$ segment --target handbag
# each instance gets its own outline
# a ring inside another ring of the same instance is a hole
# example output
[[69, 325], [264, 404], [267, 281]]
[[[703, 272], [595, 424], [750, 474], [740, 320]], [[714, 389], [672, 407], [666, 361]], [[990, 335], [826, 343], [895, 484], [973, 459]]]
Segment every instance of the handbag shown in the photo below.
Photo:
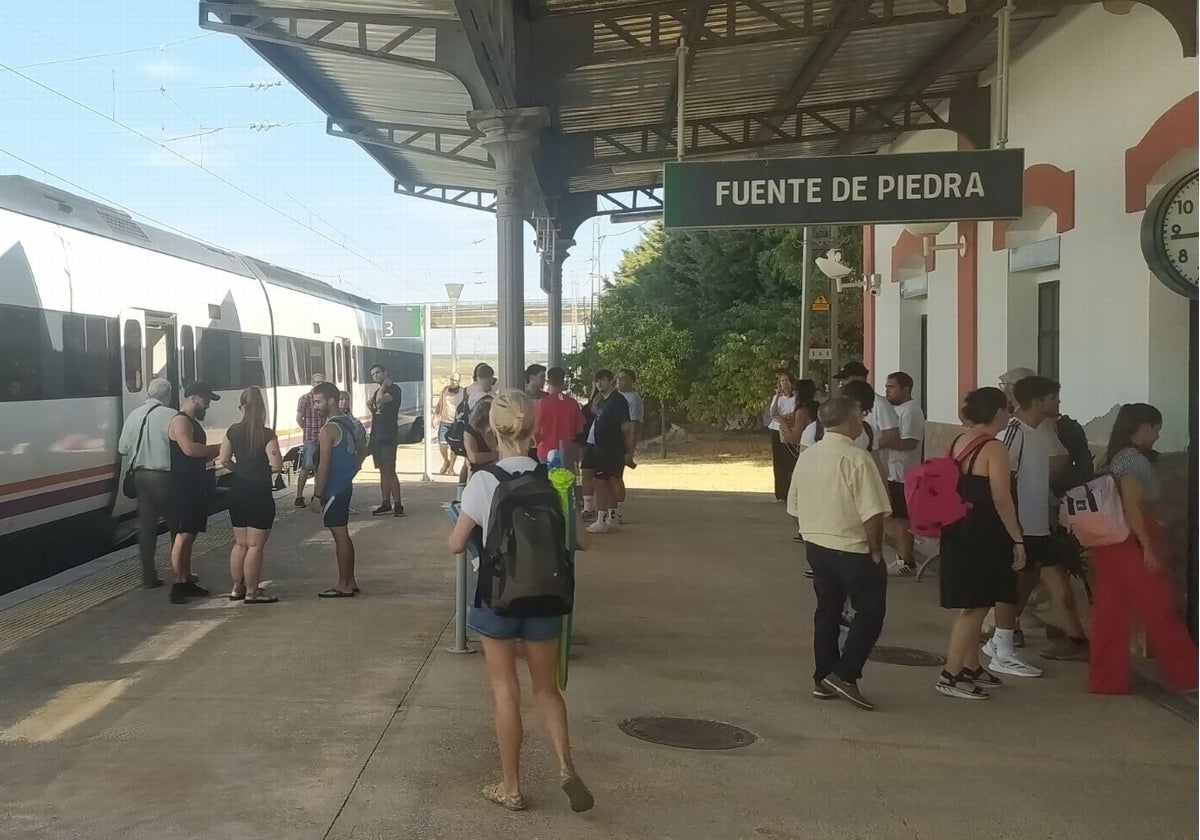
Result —
[[149, 416], [155, 409], [163, 406], [155, 405], [148, 410], [144, 416], [139, 432], [137, 444], [129, 462], [129, 466], [122, 481], [122, 492], [125, 497], [132, 499], [137, 499], [137, 491], [134, 476], [134, 465], [140, 450]]

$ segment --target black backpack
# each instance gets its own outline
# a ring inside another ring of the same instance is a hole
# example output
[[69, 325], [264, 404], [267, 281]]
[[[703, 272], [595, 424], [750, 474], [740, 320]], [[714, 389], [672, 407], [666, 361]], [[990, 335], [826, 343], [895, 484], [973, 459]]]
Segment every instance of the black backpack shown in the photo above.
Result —
[[466, 457], [464, 438], [468, 425], [470, 411], [467, 404], [467, 398], [465, 394], [456, 409], [455, 418], [446, 434], [446, 443], [453, 454]]
[[1052, 485], [1052, 489], [1057, 496], [1063, 496], [1068, 490], [1085, 484], [1096, 477], [1093, 457], [1085, 431], [1079, 423], [1064, 414], [1056, 421], [1056, 432], [1059, 440], [1067, 451], [1068, 463], [1062, 475]]
[[531, 472], [511, 474], [493, 464], [480, 466], [500, 481], [492, 500], [488, 533], [484, 535], [475, 605], [485, 603], [498, 615], [510, 617], [551, 617], [569, 614], [573, 608], [574, 572], [566, 542], [566, 524], [558, 493], [549, 479], [547, 465], [541, 464]]

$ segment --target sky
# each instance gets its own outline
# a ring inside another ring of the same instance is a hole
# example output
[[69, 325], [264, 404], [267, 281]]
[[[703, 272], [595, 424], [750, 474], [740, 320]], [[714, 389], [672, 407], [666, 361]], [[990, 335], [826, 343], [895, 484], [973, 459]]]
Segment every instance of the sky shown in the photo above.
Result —
[[[384, 303], [445, 302], [445, 282], [464, 283], [463, 300], [495, 300], [496, 239], [494, 215], [394, 194], [392, 178], [354, 143], [325, 134], [325, 115], [235, 36], [200, 30], [196, 0], [125, 0], [116, 15], [110, 5], [79, 0], [40, 0], [39, 4], [0, 5], [0, 62], [30, 79], [0, 67], [0, 174], [18, 174], [125, 208], [137, 218], [301, 272]], [[635, 246], [646, 224], [611, 224], [604, 218], [597, 229], [585, 222], [564, 268], [564, 297], [589, 295], [594, 250], [601, 275], [612, 275], [624, 249]], [[526, 298], [541, 298], [538, 256], [533, 249], [534, 230], [526, 225]], [[494, 330], [470, 342], [484, 353], [495, 347]], [[544, 329], [527, 331], [530, 351], [545, 345]], [[279, 86], [252, 87], [262, 82], [284, 82]]]

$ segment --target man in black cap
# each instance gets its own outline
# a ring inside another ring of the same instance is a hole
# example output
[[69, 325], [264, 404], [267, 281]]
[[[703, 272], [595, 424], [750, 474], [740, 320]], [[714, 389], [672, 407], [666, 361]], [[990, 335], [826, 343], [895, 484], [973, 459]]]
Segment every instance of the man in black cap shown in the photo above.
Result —
[[173, 418], [168, 429], [170, 453], [170, 510], [168, 522], [172, 538], [171, 561], [175, 578], [170, 595], [170, 603], [185, 604], [189, 596], [205, 597], [211, 594], [190, 578], [192, 552], [196, 536], [206, 530], [208, 514], [210, 480], [206, 466], [219, 455], [220, 445], [207, 445], [207, 435], [201, 423], [211, 403], [220, 399], [205, 382], [194, 382], [186, 387], [180, 412]]
[[[895, 409], [884, 396], [876, 393], [876, 399], [867, 419], [876, 437], [874, 450], [889, 450], [899, 443], [899, 418]], [[870, 372], [861, 362], [847, 362], [833, 377], [839, 382], [839, 386], [849, 381], [867, 381]]]

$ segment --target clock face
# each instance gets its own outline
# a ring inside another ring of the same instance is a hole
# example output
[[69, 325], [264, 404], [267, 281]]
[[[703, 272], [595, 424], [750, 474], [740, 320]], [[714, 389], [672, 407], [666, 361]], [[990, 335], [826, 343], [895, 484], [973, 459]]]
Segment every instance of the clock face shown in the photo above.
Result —
[[1200, 173], [1194, 172], [1168, 186], [1157, 196], [1146, 214], [1143, 224], [1143, 251], [1149, 266], [1163, 283], [1177, 293], [1193, 298], [1197, 298], [1197, 285], [1200, 278], [1200, 224], [1197, 219], [1200, 202]]
[[1200, 199], [1200, 182], [1193, 176], [1168, 201], [1164, 210], [1159, 234], [1163, 242], [1166, 259], [1192, 286], [1197, 286], [1200, 261], [1200, 248], [1197, 204]]

